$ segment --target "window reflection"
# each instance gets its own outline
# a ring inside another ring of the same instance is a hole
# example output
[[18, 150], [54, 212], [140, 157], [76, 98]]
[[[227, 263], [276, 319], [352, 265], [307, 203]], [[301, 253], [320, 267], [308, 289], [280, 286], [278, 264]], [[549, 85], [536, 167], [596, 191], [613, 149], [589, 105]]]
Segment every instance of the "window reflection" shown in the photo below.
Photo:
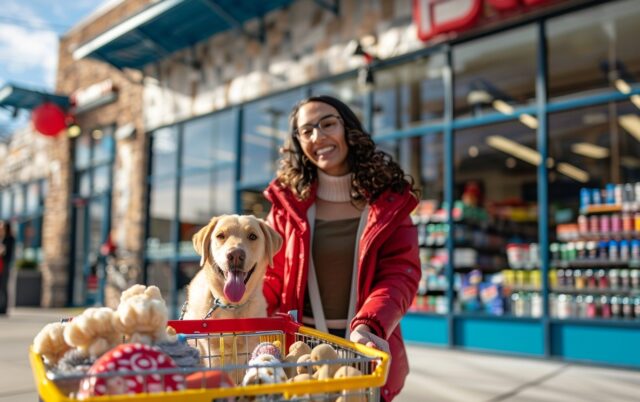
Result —
[[[540, 295], [541, 279], [539, 267], [537, 213], [537, 167], [541, 162], [540, 155], [536, 150], [536, 131], [517, 121], [456, 131], [455, 136], [454, 170], [455, 182], [454, 226], [452, 234], [455, 242], [454, 260], [457, 297], [454, 305], [458, 311], [497, 315], [510, 314], [518, 316], [539, 316], [543, 313]], [[522, 251], [517, 258], [506, 258], [512, 248]]]
[[442, 79], [442, 71], [445, 61], [444, 56], [439, 54], [404, 65], [375, 72], [376, 76], [376, 90], [374, 94], [374, 114], [373, 122], [375, 135], [381, 134], [430, 122], [434, 123], [442, 120], [444, 89]]
[[183, 171], [193, 169], [210, 169], [223, 164], [231, 164], [235, 163], [236, 155], [234, 150], [235, 146], [236, 130], [232, 113], [229, 112], [198, 119], [185, 123], [184, 130], [182, 168]]
[[288, 117], [293, 106], [305, 96], [301, 89], [292, 92], [265, 99], [249, 104], [244, 108], [243, 117], [241, 180], [244, 184], [255, 183], [266, 184], [275, 177], [275, 172], [277, 168], [277, 161], [280, 155], [279, 151], [288, 135]]
[[40, 197], [39, 190], [39, 182], [32, 182], [27, 185], [27, 194], [26, 209], [25, 213], [30, 214], [37, 212], [39, 208]]
[[176, 181], [172, 178], [167, 179], [154, 179], [151, 184], [150, 195], [149, 218], [149, 233], [147, 241], [147, 250], [149, 257], [156, 258], [165, 257], [173, 253], [171, 242], [172, 224], [175, 214], [176, 203], [175, 202], [175, 189]]
[[21, 215], [24, 211], [25, 207], [24, 202], [25, 201], [24, 194], [24, 186], [20, 185], [15, 185], [13, 191], [14, 196], [13, 201], [13, 215]]
[[360, 120], [364, 122], [364, 94], [360, 89], [355, 78], [348, 78], [348, 79], [326, 82], [317, 83], [311, 87], [311, 92], [313, 96], [324, 95], [332, 96], [338, 98], [349, 106]]
[[114, 126], [103, 127], [92, 131], [93, 145], [93, 165], [108, 162], [110, 161], [115, 151], [115, 142], [113, 138]]
[[75, 146], [74, 155], [74, 164], [76, 169], [82, 169], [88, 167], [90, 163], [91, 138], [85, 134], [77, 138], [74, 142]]
[[176, 173], [177, 165], [177, 156], [178, 144], [177, 127], [174, 126], [157, 130], [153, 133], [152, 146], [152, 161], [151, 174], [155, 176], [172, 175]]
[[536, 40], [534, 27], [528, 26], [457, 46], [453, 51], [454, 75], [455, 89], [454, 93], [455, 111], [456, 116], [478, 116], [483, 114], [496, 113], [511, 114], [511, 108], [532, 104], [535, 100]]
[[593, 91], [605, 89], [620, 90], [621, 80], [630, 85], [640, 80], [640, 54], [637, 50], [638, 46], [634, 38], [640, 37], [640, 26], [637, 22], [640, 16], [636, 0], [627, 0], [604, 5], [552, 19], [547, 23], [547, 32], [549, 51], [549, 94], [551, 98], [580, 96]]
[[226, 168], [190, 175], [182, 178], [180, 193], [180, 254], [196, 255], [192, 245], [192, 236], [210, 221], [213, 216], [234, 213], [233, 168]]

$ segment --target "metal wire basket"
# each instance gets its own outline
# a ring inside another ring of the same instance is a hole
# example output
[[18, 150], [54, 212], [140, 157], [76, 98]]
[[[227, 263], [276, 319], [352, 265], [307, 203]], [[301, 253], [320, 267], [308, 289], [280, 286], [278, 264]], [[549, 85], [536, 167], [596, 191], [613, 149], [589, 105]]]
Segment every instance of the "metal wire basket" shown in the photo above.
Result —
[[[136, 376], [144, 382], [143, 392], [133, 395], [110, 395], [85, 398], [90, 401], [208, 401], [351, 401], [379, 401], [379, 387], [385, 383], [388, 374], [389, 356], [384, 352], [300, 325], [289, 317], [284, 315], [272, 318], [241, 319], [231, 320], [197, 320], [169, 321], [170, 325], [194, 347], [199, 347], [203, 365], [197, 368], [110, 372], [92, 376], [110, 378]], [[303, 369], [309, 366], [308, 362], [297, 363], [277, 362], [248, 364], [254, 345], [264, 342], [279, 343], [284, 353], [295, 341], [302, 341], [312, 348], [321, 344], [330, 344], [337, 353], [337, 358], [313, 362], [314, 365], [333, 365], [348, 366], [358, 369], [361, 375], [343, 378], [310, 379], [298, 382], [279, 382], [278, 373], [287, 368]], [[77, 400], [70, 393], [87, 375], [61, 375], [47, 369], [41, 357], [31, 349], [30, 354], [31, 366], [40, 396], [45, 402]], [[177, 391], [165, 392], [153, 392], [148, 385], [151, 376], [155, 378], [172, 378], [182, 382]], [[210, 388], [206, 381], [207, 375], [215, 372], [232, 379], [232, 386], [225, 388]], [[260, 381], [242, 385], [242, 380], [247, 371], [264, 369]], [[192, 381], [187, 385], [186, 377], [199, 372], [200, 383]], [[273, 378], [264, 378], [265, 373], [273, 373]]]

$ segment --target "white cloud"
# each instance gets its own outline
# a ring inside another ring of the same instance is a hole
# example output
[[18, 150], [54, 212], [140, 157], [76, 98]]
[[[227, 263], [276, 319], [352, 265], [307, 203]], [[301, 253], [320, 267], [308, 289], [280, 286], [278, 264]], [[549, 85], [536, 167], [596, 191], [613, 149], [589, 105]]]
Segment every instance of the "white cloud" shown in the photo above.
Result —
[[58, 39], [55, 33], [47, 31], [35, 30], [30, 30], [20, 26], [0, 24], [0, 61], [5, 67], [10, 74], [18, 74], [22, 71], [27, 70], [42, 70], [45, 84], [49, 87], [53, 87], [55, 80], [55, 72], [57, 64], [58, 43]]

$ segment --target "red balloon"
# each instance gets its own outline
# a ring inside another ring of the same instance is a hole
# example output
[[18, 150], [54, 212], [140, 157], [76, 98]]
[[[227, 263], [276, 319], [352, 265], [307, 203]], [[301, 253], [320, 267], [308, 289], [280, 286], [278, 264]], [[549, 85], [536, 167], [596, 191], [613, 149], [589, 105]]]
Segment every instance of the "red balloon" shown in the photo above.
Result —
[[66, 117], [64, 112], [57, 104], [50, 102], [45, 102], [32, 110], [32, 121], [36, 130], [42, 134], [48, 136], [55, 136], [66, 128]]

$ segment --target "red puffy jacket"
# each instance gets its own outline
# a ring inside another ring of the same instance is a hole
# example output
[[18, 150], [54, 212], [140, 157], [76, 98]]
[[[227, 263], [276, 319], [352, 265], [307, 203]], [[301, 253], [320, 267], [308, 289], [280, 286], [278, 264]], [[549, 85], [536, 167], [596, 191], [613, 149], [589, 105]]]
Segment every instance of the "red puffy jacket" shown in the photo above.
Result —
[[[388, 191], [379, 196], [370, 206], [367, 224], [362, 235], [358, 257], [356, 316], [350, 324], [351, 330], [360, 324], [367, 324], [376, 335], [388, 340], [392, 357], [389, 377], [382, 391], [383, 398], [388, 401], [399, 393], [409, 372], [408, 362], [399, 323], [410, 305], [416, 293], [421, 273], [417, 231], [408, 214], [417, 206], [417, 199], [407, 191], [402, 195]], [[268, 218], [269, 224], [284, 237], [284, 246], [275, 257], [273, 268], [268, 270], [265, 281], [264, 292], [268, 305], [269, 314], [279, 311], [284, 312], [292, 310], [303, 311], [307, 279], [310, 233], [306, 215], [316, 196], [314, 186], [308, 199], [303, 201], [298, 200], [290, 190], [282, 187], [274, 180], [265, 191], [265, 195], [272, 205]]]

